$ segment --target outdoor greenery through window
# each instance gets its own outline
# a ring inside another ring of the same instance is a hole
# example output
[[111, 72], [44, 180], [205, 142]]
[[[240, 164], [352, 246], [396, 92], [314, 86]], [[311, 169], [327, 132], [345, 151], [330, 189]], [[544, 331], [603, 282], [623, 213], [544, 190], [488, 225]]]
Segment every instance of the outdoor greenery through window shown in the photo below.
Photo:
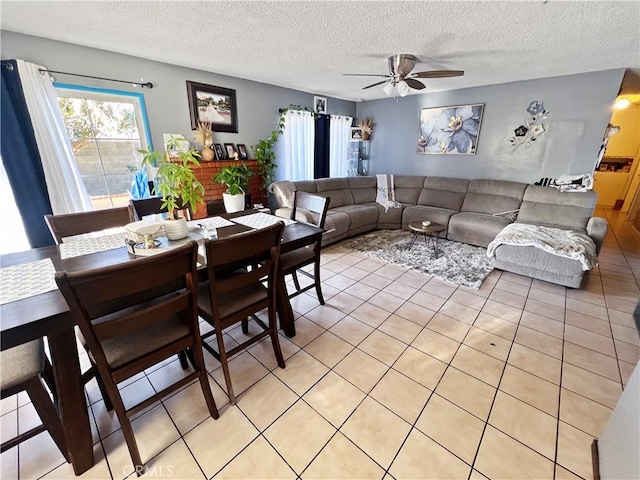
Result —
[[107, 208], [127, 205], [130, 197], [129, 193], [135, 172], [141, 169], [142, 157], [137, 151], [148, 146], [148, 135], [143, 108], [144, 101], [142, 95], [125, 92], [112, 93], [98, 89], [74, 89], [70, 87], [58, 86], [58, 102], [71, 142], [77, 165], [95, 209]]

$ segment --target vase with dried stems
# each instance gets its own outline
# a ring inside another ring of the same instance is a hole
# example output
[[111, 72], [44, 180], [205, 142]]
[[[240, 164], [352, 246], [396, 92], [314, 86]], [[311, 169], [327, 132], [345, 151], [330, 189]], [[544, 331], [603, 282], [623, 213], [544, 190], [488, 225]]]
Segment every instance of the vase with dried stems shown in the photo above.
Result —
[[362, 131], [362, 140], [369, 140], [375, 124], [373, 117], [366, 117], [359, 122], [358, 126]]
[[211, 147], [213, 144], [213, 139], [212, 135], [213, 133], [210, 122], [198, 122], [198, 126], [193, 132], [193, 137], [194, 141], [204, 146], [201, 152], [201, 157], [203, 161], [212, 161], [215, 157], [215, 153]]

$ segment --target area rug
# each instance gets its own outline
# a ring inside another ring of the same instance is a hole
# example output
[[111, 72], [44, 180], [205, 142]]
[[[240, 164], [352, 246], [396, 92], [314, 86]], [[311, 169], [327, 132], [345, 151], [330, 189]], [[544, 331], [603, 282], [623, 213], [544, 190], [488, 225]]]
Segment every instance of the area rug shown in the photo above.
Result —
[[378, 230], [341, 242], [339, 246], [362, 252], [370, 256], [425, 273], [445, 281], [462, 285], [475, 289], [479, 289], [483, 281], [493, 270], [492, 261], [487, 256], [485, 248], [473, 246], [458, 242], [442, 239], [438, 240], [439, 257], [435, 259], [433, 244], [431, 240], [428, 244], [420, 234], [411, 248], [413, 233], [403, 230]]

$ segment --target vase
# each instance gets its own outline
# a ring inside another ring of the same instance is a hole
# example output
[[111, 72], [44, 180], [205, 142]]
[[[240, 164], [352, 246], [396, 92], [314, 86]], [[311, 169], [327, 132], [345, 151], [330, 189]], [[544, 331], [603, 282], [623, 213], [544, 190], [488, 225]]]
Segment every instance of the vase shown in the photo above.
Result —
[[245, 195], [243, 194], [232, 195], [225, 192], [223, 195], [223, 199], [225, 207], [226, 213], [232, 213], [242, 211], [244, 210], [245, 202]]
[[188, 228], [186, 218], [183, 217], [178, 219], [165, 219], [163, 222], [165, 228], [165, 232], [166, 236], [169, 240], [179, 240], [187, 237], [188, 232]]
[[366, 141], [370, 139], [370, 133], [368, 132], [364, 132], [363, 130], [362, 135], [362, 140], [364, 140]]
[[209, 147], [205, 147], [202, 151], [201, 153], [201, 157], [203, 161], [210, 161], [214, 160], [215, 156], [215, 155], [214, 151], [210, 148]]

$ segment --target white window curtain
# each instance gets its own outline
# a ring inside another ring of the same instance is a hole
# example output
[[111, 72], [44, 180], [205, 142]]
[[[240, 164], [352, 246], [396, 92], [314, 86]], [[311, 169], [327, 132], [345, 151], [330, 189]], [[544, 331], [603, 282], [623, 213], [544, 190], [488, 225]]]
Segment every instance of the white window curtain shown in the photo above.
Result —
[[347, 153], [349, 136], [353, 118], [349, 117], [332, 115], [330, 118], [330, 144], [329, 171], [331, 177], [344, 177], [353, 175], [353, 172], [349, 172], [348, 157]]
[[284, 155], [284, 178], [291, 181], [304, 180], [311, 180], [314, 176], [314, 156], [315, 124], [313, 114], [307, 111], [288, 110], [285, 116], [285, 125], [282, 137], [284, 141], [283, 151]]
[[56, 92], [49, 76], [38, 71], [43, 67], [17, 59], [18, 70], [42, 163], [51, 205], [54, 214], [72, 213], [93, 210], [92, 203], [78, 170], [71, 145], [58, 104]]

